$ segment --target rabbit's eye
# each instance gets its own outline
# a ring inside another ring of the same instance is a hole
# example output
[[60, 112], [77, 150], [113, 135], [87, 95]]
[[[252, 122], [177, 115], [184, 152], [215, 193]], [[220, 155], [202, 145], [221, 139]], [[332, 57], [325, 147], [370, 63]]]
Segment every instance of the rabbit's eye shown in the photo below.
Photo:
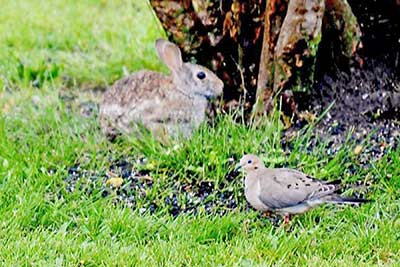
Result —
[[253, 162], [250, 160], [249, 159], [247, 163], [250, 164]]
[[207, 75], [203, 72], [201, 71], [197, 73], [197, 77], [201, 80], [203, 80], [206, 76]]

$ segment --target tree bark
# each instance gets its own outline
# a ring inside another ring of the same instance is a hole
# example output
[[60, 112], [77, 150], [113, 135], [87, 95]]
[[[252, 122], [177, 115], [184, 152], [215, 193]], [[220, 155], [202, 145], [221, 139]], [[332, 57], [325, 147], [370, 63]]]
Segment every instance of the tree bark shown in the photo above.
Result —
[[265, 7], [264, 0], [250, 0], [246, 1], [228, 0], [150, 0], [150, 3], [161, 22], [170, 40], [176, 43], [182, 50], [185, 60], [204, 65], [212, 69], [225, 82], [224, 97], [227, 101], [234, 99], [245, 98], [245, 102], [249, 103], [254, 102], [257, 80], [260, 54], [262, 43], [263, 16]]
[[[361, 33], [356, 20], [346, 0], [183, 0], [150, 0], [151, 5], [166, 31], [169, 38], [181, 48], [185, 59], [211, 68], [225, 82], [224, 97], [226, 101], [242, 99], [248, 111], [257, 98], [256, 104], [252, 110], [257, 114], [264, 114], [273, 107], [272, 97], [288, 89], [302, 91], [307, 91], [313, 83], [315, 66], [321, 40], [327, 43], [326, 47], [333, 59], [339, 59], [344, 62], [353, 56], [360, 43], [360, 37]], [[331, 37], [325, 39], [324, 34]]]
[[256, 102], [253, 109], [255, 116], [259, 116], [268, 110], [272, 109], [273, 86], [274, 68], [274, 53], [275, 49], [283, 22], [283, 18], [285, 18], [288, 4], [288, 0], [271, 0], [266, 2], [266, 6], [264, 18], [264, 28], [262, 50], [260, 58], [260, 64], [258, 76], [256, 96]]
[[352, 11], [350, 6], [346, 0], [326, 0], [326, 9], [323, 26], [324, 26], [323, 33], [326, 38], [325, 45], [328, 46], [331, 52], [331, 56], [330, 60], [336, 59], [336, 63], [343, 65], [347, 65], [350, 58], [355, 54], [356, 50], [362, 46], [361, 41], [361, 31], [357, 20]]

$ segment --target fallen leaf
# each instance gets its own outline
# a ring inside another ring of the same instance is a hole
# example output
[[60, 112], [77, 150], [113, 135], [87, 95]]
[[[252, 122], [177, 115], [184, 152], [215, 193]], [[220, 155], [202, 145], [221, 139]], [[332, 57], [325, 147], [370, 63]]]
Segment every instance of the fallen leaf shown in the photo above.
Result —
[[308, 111], [304, 111], [300, 112], [298, 116], [301, 120], [305, 120], [306, 121], [310, 124], [315, 122], [317, 120], [317, 116], [313, 113]]
[[282, 118], [284, 125], [284, 129], [286, 130], [290, 128], [292, 124], [291, 119], [288, 115], [287, 117], [286, 115], [282, 113]]
[[123, 185], [124, 179], [120, 177], [113, 177], [111, 178], [106, 181], [106, 185], [116, 188], [117, 188], [121, 187], [122, 183]]
[[354, 149], [353, 151], [355, 155], [359, 155], [362, 151], [363, 150], [363, 146], [361, 145], [357, 145]]

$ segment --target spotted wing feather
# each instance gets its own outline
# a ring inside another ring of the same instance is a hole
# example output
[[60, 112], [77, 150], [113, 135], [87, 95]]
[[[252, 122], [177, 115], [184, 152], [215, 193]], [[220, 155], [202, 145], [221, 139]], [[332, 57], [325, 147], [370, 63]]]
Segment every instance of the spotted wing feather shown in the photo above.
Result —
[[264, 204], [273, 209], [279, 209], [298, 205], [307, 201], [320, 198], [334, 193], [338, 189], [337, 185], [315, 179], [301, 172], [295, 170], [282, 168], [283, 169], [264, 169], [260, 183], [260, 193], [259, 198]]

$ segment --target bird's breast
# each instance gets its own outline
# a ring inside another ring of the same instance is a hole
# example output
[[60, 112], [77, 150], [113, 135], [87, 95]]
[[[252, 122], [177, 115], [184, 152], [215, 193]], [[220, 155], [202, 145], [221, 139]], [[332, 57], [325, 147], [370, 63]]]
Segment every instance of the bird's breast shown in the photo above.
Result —
[[263, 203], [261, 201], [259, 197], [260, 195], [260, 186], [256, 179], [256, 181], [249, 181], [249, 179], [245, 179], [245, 195], [246, 199], [252, 207], [258, 210], [263, 211], [268, 211], [272, 209], [270, 208]]

